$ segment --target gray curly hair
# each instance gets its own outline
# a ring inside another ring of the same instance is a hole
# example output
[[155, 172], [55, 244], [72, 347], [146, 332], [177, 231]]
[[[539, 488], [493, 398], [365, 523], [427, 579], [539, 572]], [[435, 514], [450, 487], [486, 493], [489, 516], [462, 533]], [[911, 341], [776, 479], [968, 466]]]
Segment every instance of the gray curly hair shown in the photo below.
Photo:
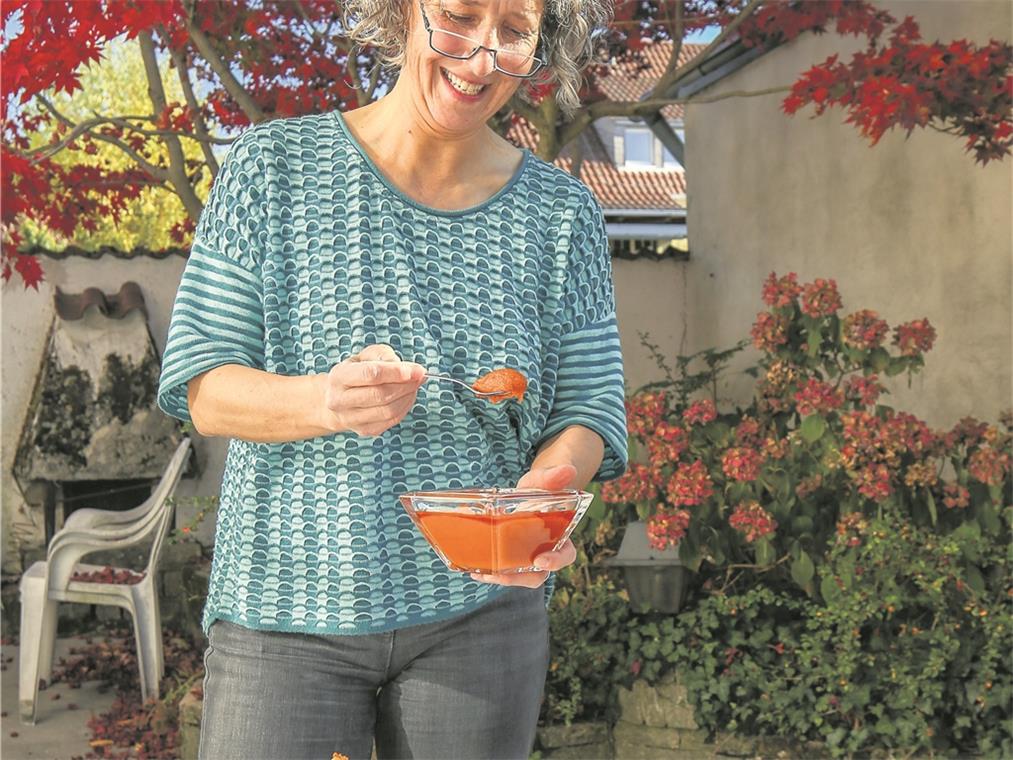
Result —
[[[563, 114], [570, 114], [578, 108], [580, 103], [578, 94], [582, 83], [582, 71], [595, 60], [598, 39], [612, 18], [613, 0], [544, 0], [540, 48], [547, 65], [541, 74], [537, 74], [520, 92], [527, 95], [532, 84], [557, 83], [555, 97]], [[414, 4], [411, 0], [347, 0], [342, 3], [345, 27], [351, 40], [360, 47], [371, 46], [377, 51], [381, 64], [399, 69], [403, 63], [409, 23]]]

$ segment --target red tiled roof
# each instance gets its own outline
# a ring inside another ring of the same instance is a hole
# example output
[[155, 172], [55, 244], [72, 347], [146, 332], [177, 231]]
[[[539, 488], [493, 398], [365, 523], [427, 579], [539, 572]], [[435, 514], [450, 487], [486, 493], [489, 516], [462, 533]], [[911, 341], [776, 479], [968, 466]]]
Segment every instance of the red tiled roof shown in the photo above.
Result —
[[[615, 64], [610, 67], [609, 75], [598, 82], [598, 86], [609, 100], [618, 101], [635, 101], [645, 94], [666, 69], [672, 52], [672, 42], [657, 42], [643, 47], [643, 61], [648, 67], [642, 70], [636, 64]], [[682, 66], [698, 55], [707, 46], [702, 44], [683, 44], [679, 55], [678, 66]], [[683, 106], [673, 105], [665, 108], [662, 113], [667, 119], [681, 119], [683, 115]]]
[[[576, 141], [581, 144], [568, 146], [553, 163], [568, 172], [572, 171], [573, 160], [578, 148], [584, 153], [579, 177], [593, 192], [604, 209], [654, 209], [668, 211], [685, 209], [686, 184], [684, 171], [679, 169], [629, 170], [616, 168], [593, 126], [584, 131]], [[509, 129], [508, 138], [516, 144], [534, 150], [537, 144], [537, 133], [527, 121], [520, 119]]]
[[[678, 170], [631, 171], [618, 169], [609, 161], [585, 161], [581, 166], [580, 179], [592, 189], [604, 209], [685, 209], [686, 184], [684, 171]], [[563, 168], [569, 170], [571, 161], [564, 158]]]
[[[683, 169], [626, 170], [617, 168], [611, 159], [611, 155], [592, 125], [572, 144], [566, 147], [554, 163], [565, 171], [571, 171], [574, 156], [579, 150], [583, 155], [579, 178], [591, 188], [604, 210], [627, 209], [670, 211], [685, 210], [686, 179]], [[638, 99], [665, 70], [671, 51], [671, 43], [656, 43], [645, 48], [645, 58], [648, 68], [639, 72], [628, 66], [613, 68], [609, 76], [600, 82], [600, 87], [610, 100], [622, 101]], [[525, 119], [518, 119], [508, 132], [507, 137], [517, 145], [533, 150], [537, 147], [537, 133]], [[680, 55], [680, 66], [703, 50], [704, 45], [684, 45]], [[669, 119], [682, 119], [682, 106], [671, 106], [662, 113]]]

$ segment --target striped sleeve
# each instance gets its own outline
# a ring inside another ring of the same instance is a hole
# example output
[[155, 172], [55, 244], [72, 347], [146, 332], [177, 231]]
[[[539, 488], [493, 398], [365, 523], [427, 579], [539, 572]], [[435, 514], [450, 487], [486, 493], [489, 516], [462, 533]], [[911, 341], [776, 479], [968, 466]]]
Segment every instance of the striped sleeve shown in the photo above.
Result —
[[264, 326], [262, 292], [259, 262], [262, 258], [266, 213], [263, 203], [261, 156], [252, 139], [251, 132], [246, 132], [232, 147], [214, 184], [197, 226], [189, 257], [174, 302], [162, 364], [157, 403], [166, 414], [191, 422], [187, 398], [187, 384], [192, 378], [218, 366], [234, 364], [264, 369]]
[[624, 375], [611, 272], [611, 260], [602, 211], [593, 200], [575, 222], [564, 302], [563, 326], [553, 405], [543, 432], [543, 440], [572, 425], [581, 425], [598, 433], [605, 442], [604, 460], [594, 478], [601, 481], [617, 478], [625, 471], [628, 461], [627, 431], [624, 397]]

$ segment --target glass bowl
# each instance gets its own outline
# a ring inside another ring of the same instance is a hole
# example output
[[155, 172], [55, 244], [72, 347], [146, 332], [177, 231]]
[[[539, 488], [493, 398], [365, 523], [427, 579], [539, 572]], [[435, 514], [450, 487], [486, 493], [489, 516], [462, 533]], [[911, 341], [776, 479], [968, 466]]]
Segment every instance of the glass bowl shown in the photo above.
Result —
[[560, 547], [585, 513], [593, 498], [592, 494], [583, 491], [498, 488], [472, 488], [468, 489], [404, 493], [398, 498], [420, 531], [449, 568], [456, 571], [505, 574], [538, 571], [533, 562], [537, 555]]

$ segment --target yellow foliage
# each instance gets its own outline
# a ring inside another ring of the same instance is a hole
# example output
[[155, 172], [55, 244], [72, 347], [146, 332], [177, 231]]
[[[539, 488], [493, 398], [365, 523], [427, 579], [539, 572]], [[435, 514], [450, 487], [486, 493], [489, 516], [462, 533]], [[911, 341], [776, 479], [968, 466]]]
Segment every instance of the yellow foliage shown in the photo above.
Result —
[[[126, 251], [141, 247], [158, 250], [176, 246], [170, 235], [170, 228], [188, 218], [179, 197], [167, 186], [144, 188], [136, 199], [129, 203], [118, 224], [110, 218], [97, 218], [94, 232], [79, 226], [70, 240], [57, 235], [29, 220], [21, 227], [26, 244], [37, 244], [56, 249], [72, 244], [91, 250], [105, 244]], [[76, 123], [97, 116], [148, 115], [153, 111], [137, 39], [112, 42], [107, 48], [105, 59], [82, 70], [81, 80], [82, 88], [71, 95], [60, 93], [50, 98], [57, 109]], [[139, 168], [135, 161], [114, 145], [95, 140], [98, 152], [90, 155], [81, 150], [62, 150], [52, 158], [62, 166], [82, 165], [100, 166], [112, 171]], [[177, 73], [169, 67], [168, 55], [162, 55], [160, 61], [161, 76], [167, 102], [185, 103]], [[143, 152], [144, 158], [156, 164], [168, 165], [168, 153], [162, 140], [150, 138]], [[185, 157], [203, 161], [202, 149], [196, 141], [181, 136], [180, 140]], [[196, 189], [198, 196], [205, 200], [210, 187], [210, 173], [205, 170]], [[33, 147], [50, 142], [53, 128], [52, 124], [32, 138]], [[224, 147], [216, 146], [218, 156]]]

